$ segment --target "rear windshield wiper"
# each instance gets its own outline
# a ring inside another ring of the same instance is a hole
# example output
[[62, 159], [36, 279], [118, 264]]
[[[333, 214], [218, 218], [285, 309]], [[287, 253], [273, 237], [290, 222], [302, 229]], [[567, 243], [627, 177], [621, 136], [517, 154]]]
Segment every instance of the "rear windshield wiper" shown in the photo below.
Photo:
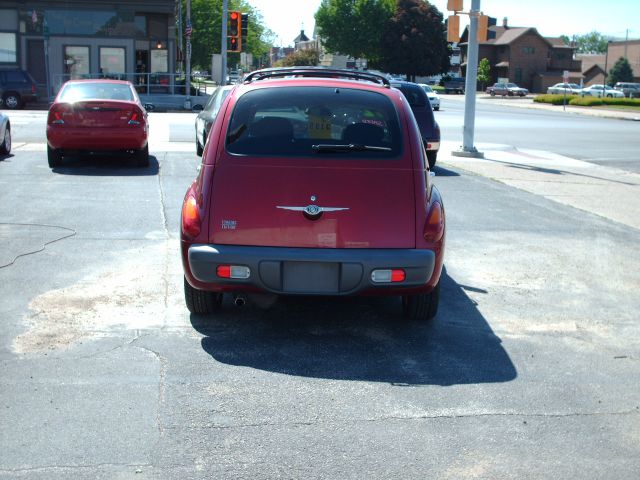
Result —
[[386, 147], [373, 146], [361, 144], [318, 144], [316, 145], [312, 145], [311, 147], [313, 151], [321, 153], [325, 152], [330, 153], [337, 152], [360, 151], [369, 151], [388, 152], [393, 149]]

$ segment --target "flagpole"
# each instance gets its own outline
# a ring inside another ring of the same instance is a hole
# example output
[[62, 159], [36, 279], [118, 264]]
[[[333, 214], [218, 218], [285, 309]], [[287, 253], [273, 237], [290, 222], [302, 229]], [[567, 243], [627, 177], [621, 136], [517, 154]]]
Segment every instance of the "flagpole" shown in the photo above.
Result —
[[191, 109], [191, 103], [190, 92], [191, 84], [190, 80], [191, 74], [191, 44], [190, 40], [192, 31], [191, 18], [191, 0], [187, 0], [186, 4], [187, 30], [188, 32], [186, 46], [186, 79], [185, 83], [186, 89], [186, 99], [184, 105], [185, 109]]

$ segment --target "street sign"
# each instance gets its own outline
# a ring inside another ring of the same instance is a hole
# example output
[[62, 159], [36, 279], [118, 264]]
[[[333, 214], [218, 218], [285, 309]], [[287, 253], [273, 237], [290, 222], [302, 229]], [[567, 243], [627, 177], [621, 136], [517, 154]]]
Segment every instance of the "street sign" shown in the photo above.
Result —
[[563, 81], [564, 83], [568, 83], [569, 79], [569, 72], [568, 70], [564, 70], [563, 73]]

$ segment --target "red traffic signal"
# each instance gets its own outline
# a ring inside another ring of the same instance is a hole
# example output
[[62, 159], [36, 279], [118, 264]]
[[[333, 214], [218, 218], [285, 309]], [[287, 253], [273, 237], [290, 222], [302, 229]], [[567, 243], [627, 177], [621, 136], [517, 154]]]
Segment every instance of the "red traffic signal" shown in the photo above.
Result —
[[228, 38], [227, 36], [227, 50], [230, 52], [239, 52], [240, 50], [240, 43], [238, 37], [233, 37], [229, 36]]

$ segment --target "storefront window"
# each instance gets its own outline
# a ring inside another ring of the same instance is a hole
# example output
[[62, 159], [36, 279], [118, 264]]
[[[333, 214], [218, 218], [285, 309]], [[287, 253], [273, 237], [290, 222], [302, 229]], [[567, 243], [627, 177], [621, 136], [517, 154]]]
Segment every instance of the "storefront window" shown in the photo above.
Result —
[[113, 77], [118, 78], [120, 74], [125, 74], [125, 48], [117, 47], [100, 47], [100, 73], [106, 77]]
[[68, 74], [70, 79], [85, 78], [89, 73], [89, 47], [83, 46], [66, 46], [64, 49], [64, 70], [66, 74]]
[[168, 73], [168, 50], [164, 49], [157, 49], [155, 50], [151, 50], [151, 73]]
[[16, 35], [15, 33], [0, 33], [0, 63], [15, 63], [17, 60]]
[[146, 17], [137, 15], [132, 12], [119, 12], [95, 10], [51, 9], [41, 10], [32, 9], [20, 11], [20, 20], [24, 22], [26, 34], [43, 34], [44, 19], [46, 19], [50, 35], [85, 35], [109, 37], [136, 37], [140, 38], [146, 36]]

